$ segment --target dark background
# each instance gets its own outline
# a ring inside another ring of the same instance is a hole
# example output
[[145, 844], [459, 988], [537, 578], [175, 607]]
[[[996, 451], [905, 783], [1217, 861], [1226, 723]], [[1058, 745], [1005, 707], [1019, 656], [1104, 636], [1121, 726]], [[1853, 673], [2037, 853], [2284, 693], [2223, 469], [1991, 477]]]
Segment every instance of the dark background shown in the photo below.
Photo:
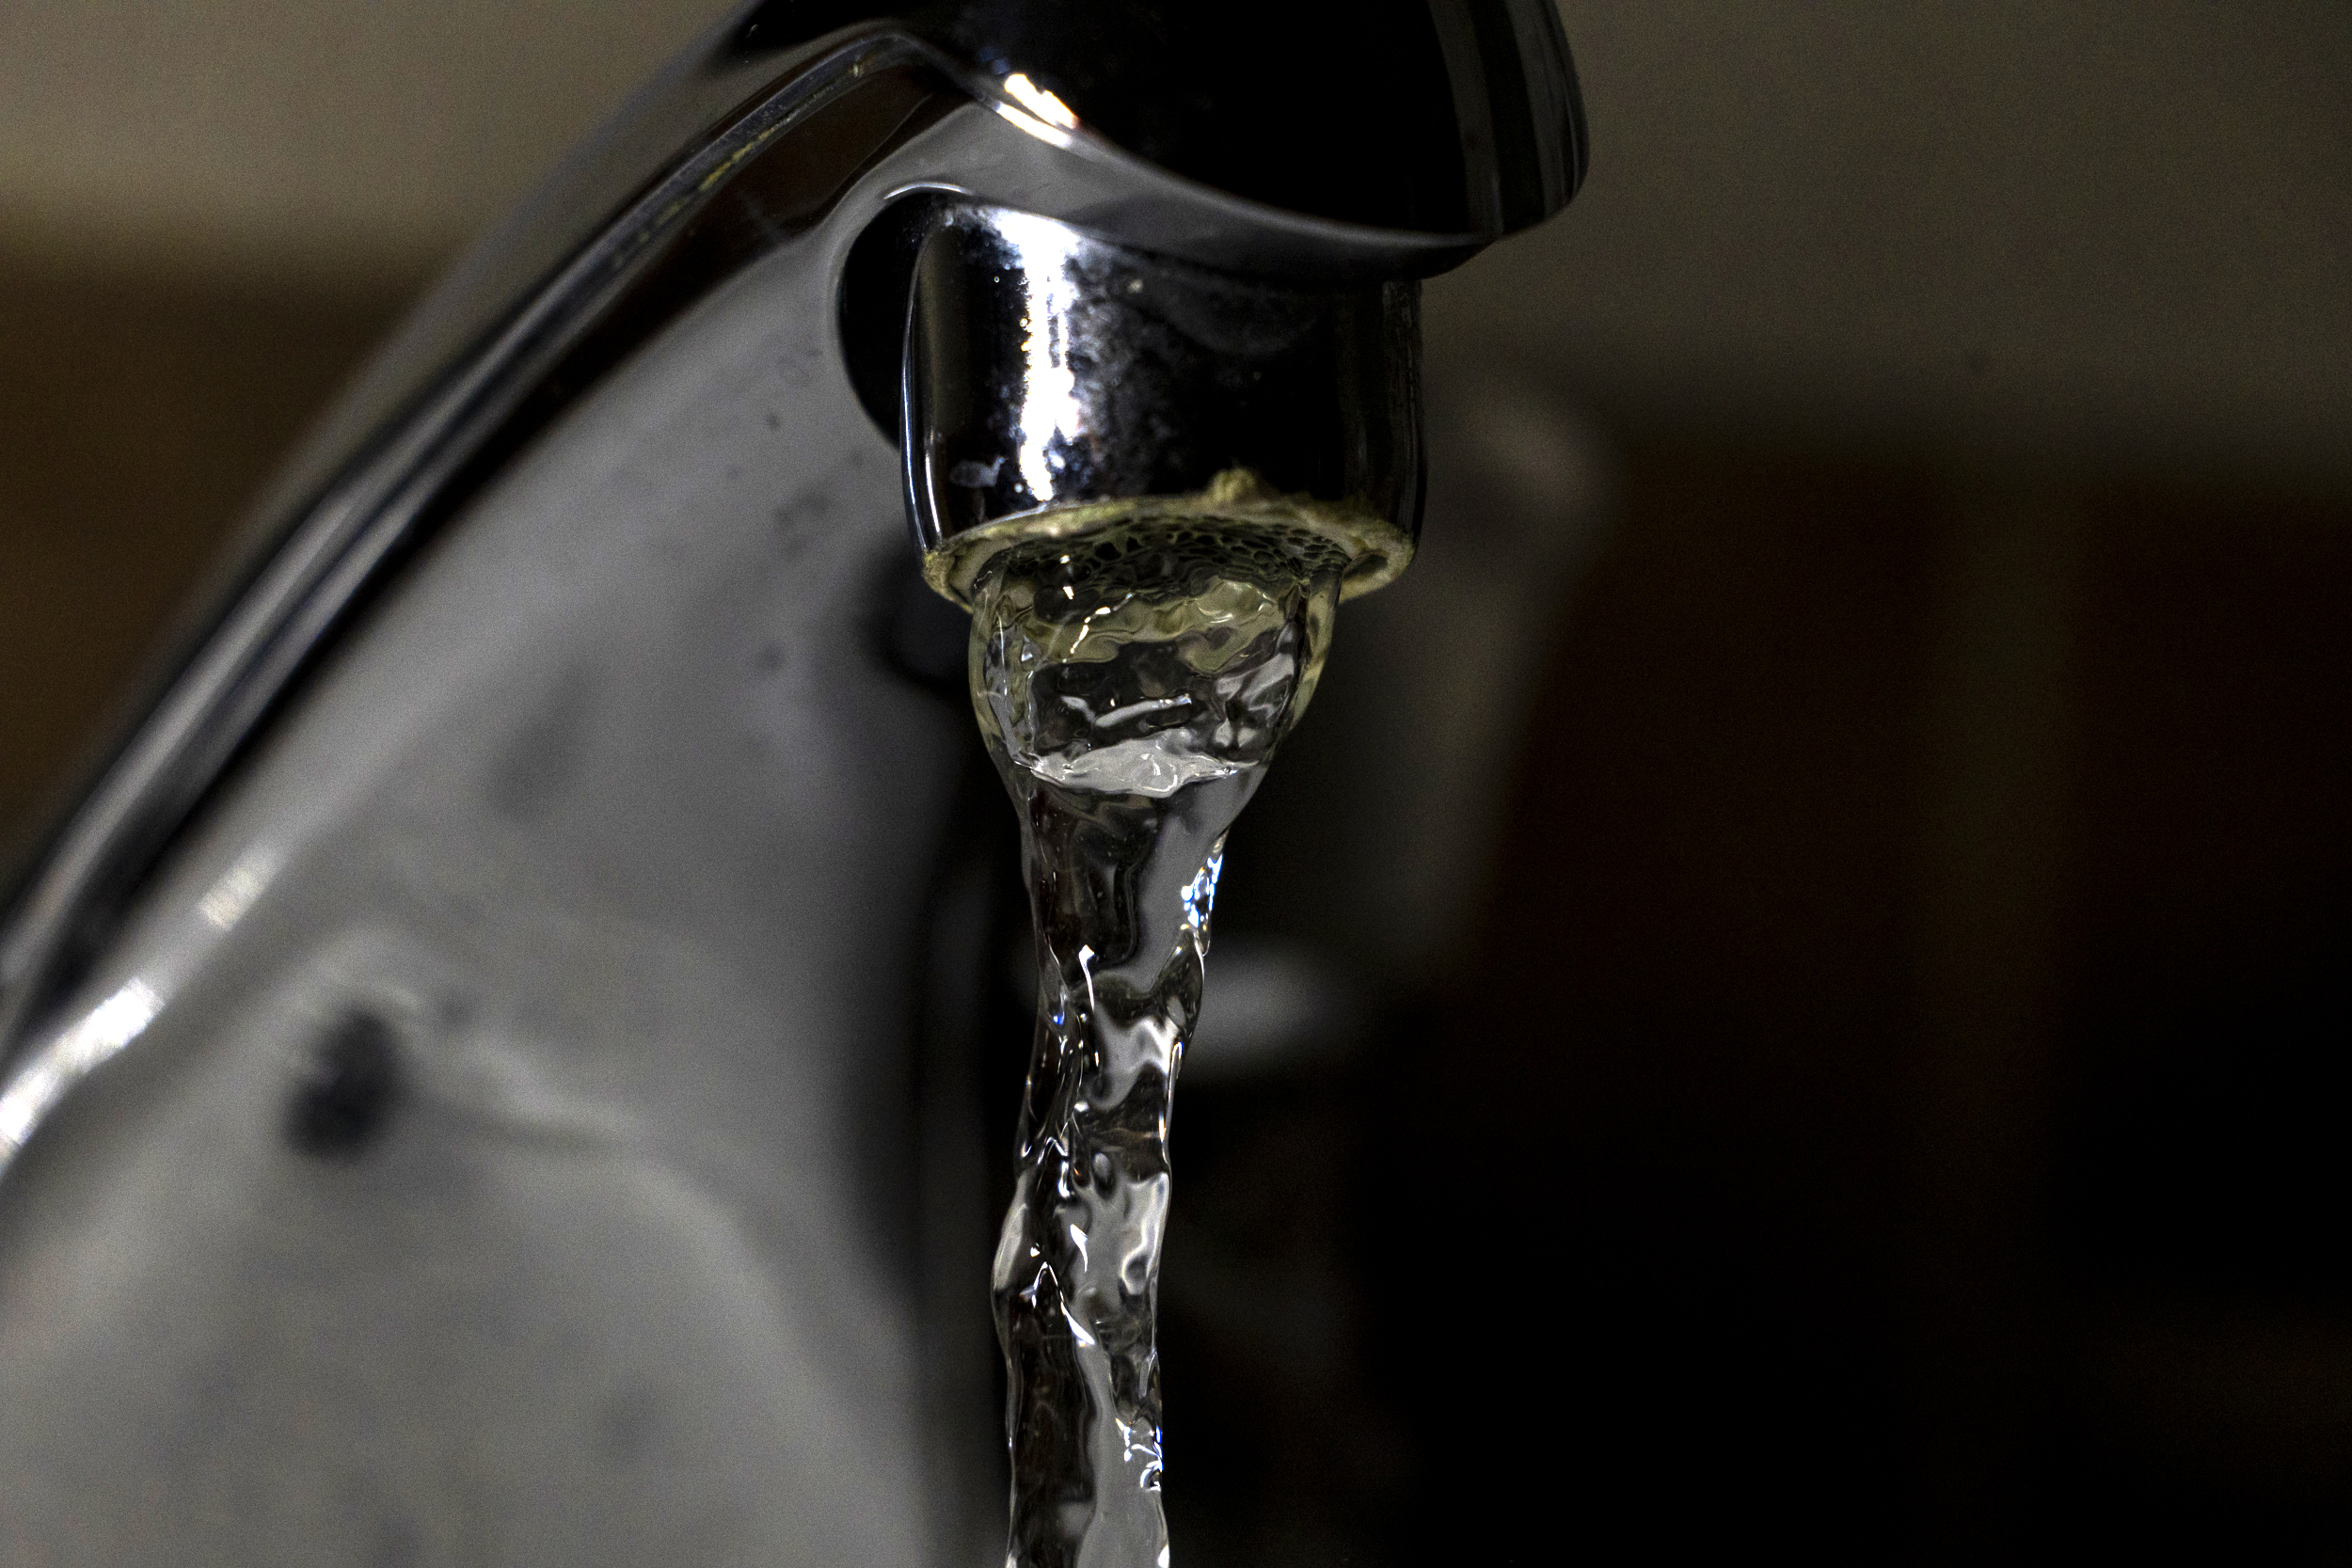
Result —
[[[2352, 1281], [2346, 1210], [2352, 537], [2352, 13], [2331, 4], [1565, 4], [1597, 143], [1592, 182], [1565, 218], [1430, 289], [1435, 395], [1491, 435], [1521, 403], [1573, 422], [1581, 466], [1555, 521], [1583, 538], [1539, 618], [1511, 625], [1513, 685], [1424, 637], [1453, 702], [1508, 720], [1459, 913], [1427, 927], [1402, 969], [1370, 926], [1323, 908], [1311, 825], [1379, 728], [1377, 693], [1343, 631], [1327, 697], [1236, 837], [1221, 942], [1296, 940], [1380, 994], [1304, 1056], [1186, 1085], [1168, 1276], [1170, 1508], [1192, 1562], [1597, 1560], [1776, 1544], [1866, 1560], [2106, 1559], [2127, 1551], [2289, 1563], [2352, 1560]], [[190, 0], [133, 12], [69, 3], [0, 16], [0, 836], [28, 834], [274, 461], [435, 268], [711, 8], [306, 6]], [[1474, 531], [1481, 494], [1441, 489], [1429, 528]], [[1412, 767], [1411, 730], [1377, 735], [1395, 768]]]

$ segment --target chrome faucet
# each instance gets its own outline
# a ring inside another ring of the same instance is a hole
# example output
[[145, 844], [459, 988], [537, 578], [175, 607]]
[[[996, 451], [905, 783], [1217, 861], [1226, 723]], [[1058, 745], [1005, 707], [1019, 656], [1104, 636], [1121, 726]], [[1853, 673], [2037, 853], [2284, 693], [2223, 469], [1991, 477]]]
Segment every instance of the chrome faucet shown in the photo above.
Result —
[[[1416, 282], [1564, 205], [1581, 178], [1585, 143], [1565, 45], [1548, 0], [1367, 0], [1290, 33], [1303, 8], [974, 0], [884, 10], [821, 0], [772, 0], [741, 10], [655, 82], [422, 306], [273, 492], [210, 626], [14, 894], [0, 956], [0, 1561], [977, 1561], [996, 1525], [986, 1362], [936, 1303], [967, 1296], [985, 1335], [985, 1281], [927, 1263], [927, 1208], [971, 1175], [939, 1098], [958, 1077], [988, 891], [958, 791], [984, 772], [961, 684], [962, 547], [1002, 518], [1169, 495], [1370, 517], [1412, 539], [1422, 493]], [[1395, 549], [1359, 562], [1360, 589], [1403, 570]]]

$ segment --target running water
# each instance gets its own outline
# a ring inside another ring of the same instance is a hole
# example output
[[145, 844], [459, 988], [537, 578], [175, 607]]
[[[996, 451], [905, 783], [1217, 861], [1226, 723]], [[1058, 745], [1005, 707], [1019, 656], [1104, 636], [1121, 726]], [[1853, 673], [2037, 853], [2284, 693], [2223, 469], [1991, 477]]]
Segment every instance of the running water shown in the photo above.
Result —
[[1228, 829], [1257, 786], [1275, 746], [1309, 703], [1327, 646], [1345, 555], [1306, 530], [1160, 521], [1013, 546], [988, 562], [975, 585], [971, 680], [981, 730], [1020, 812], [1040, 972], [1039, 1028], [1021, 1118], [1014, 1195], [995, 1254], [993, 1288], [1010, 1386], [1008, 1418], [1013, 1477], [1008, 1568], [1165, 1568], [1170, 1559], [1160, 1497], [1162, 1456], [1155, 1315], [1161, 1245], [1169, 1197], [1168, 1132], [1173, 1085], [1200, 1005], [1211, 913]]

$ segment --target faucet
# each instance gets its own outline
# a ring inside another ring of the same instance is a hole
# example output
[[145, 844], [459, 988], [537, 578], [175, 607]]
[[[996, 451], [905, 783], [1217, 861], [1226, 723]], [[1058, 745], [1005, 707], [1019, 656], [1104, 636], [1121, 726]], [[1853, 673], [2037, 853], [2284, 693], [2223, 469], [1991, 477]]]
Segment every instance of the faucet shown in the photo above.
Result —
[[1417, 283], [1565, 205], [1583, 175], [1586, 141], [1566, 47], [1549, 0], [1366, 0], [1345, 9], [1052, 0], [765, 0], [739, 10], [655, 80], [419, 308], [264, 499], [201, 631], [11, 895], [0, 968], [0, 1561], [978, 1561], [998, 1537], [982, 1235], [964, 1251], [958, 1202], [973, 1182], [970, 1021], [985, 967], [998, 818], [962, 687], [961, 596], [1004, 523], [1177, 497], [1358, 532], [1352, 593], [1403, 570], [1420, 522]]

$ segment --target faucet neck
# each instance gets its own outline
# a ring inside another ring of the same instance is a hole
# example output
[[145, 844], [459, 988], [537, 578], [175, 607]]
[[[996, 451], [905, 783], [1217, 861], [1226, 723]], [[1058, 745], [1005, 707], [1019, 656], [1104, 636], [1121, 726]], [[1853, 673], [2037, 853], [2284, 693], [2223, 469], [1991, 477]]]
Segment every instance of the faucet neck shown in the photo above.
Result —
[[732, 58], [799, 46], [837, 27], [881, 20], [940, 51], [972, 82], [1199, 183], [1281, 211], [1353, 225], [1489, 242], [1549, 217], [1573, 197], [1587, 166], [1587, 135], [1571, 55], [1551, 0], [1187, 0], [1183, 4], [1107, 4], [1095, 0], [764, 0], [741, 12], [722, 48]]

